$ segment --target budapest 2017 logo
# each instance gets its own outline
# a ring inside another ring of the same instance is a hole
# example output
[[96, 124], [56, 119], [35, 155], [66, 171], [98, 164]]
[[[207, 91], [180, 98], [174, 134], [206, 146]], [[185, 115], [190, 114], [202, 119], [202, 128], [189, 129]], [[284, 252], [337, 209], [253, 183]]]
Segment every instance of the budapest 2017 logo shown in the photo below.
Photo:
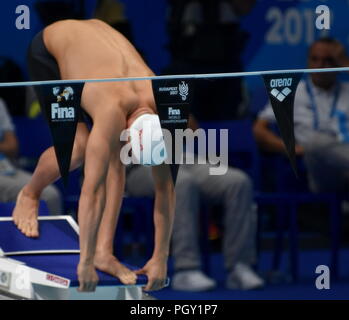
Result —
[[170, 96], [175, 96], [180, 95], [182, 100], [182, 101], [186, 101], [189, 93], [189, 88], [188, 84], [184, 81], [180, 82], [177, 88], [177, 86], [168, 87], [170, 86], [165, 87], [161, 87], [157, 90], [161, 93], [165, 93], [165, 92], [169, 93]]
[[189, 88], [188, 84], [183, 81], [179, 84], [179, 93], [183, 101], [185, 101], [186, 100], [189, 93]]

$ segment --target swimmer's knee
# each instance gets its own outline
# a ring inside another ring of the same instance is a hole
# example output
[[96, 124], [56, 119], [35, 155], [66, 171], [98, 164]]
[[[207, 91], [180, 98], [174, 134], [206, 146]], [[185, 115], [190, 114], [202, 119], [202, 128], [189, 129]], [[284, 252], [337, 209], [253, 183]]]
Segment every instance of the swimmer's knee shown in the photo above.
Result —
[[92, 183], [88, 181], [85, 180], [82, 187], [81, 191], [80, 200], [84, 198], [91, 204], [95, 204], [98, 200], [103, 202], [105, 199], [105, 183], [101, 180], [96, 183]]

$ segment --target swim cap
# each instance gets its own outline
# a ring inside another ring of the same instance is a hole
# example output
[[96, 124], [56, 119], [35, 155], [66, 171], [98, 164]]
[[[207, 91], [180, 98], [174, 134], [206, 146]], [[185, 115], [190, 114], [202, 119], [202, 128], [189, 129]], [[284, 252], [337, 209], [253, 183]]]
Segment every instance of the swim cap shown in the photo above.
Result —
[[164, 162], [167, 157], [166, 149], [160, 122], [158, 115], [150, 114], [143, 114], [134, 121], [130, 127], [130, 135], [131, 139], [130, 141], [132, 149], [132, 163], [137, 164], [141, 164], [147, 166], [152, 166], [159, 165]]

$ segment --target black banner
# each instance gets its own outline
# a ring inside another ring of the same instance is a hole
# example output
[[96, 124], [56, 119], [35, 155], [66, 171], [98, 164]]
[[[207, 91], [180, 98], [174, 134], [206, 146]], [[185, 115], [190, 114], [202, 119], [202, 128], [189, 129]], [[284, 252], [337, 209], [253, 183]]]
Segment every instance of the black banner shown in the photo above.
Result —
[[291, 165], [296, 175], [298, 176], [297, 171], [295, 147], [294, 122], [294, 103], [295, 95], [299, 82], [303, 75], [304, 74], [275, 74], [273, 75], [264, 75], [263, 78], [276, 119], [280, 132], [281, 137], [283, 140], [286, 147], [287, 154], [291, 163]]
[[84, 83], [80, 84], [67, 84], [59, 86], [48, 85], [44, 85], [39, 88], [43, 100], [45, 111], [45, 115], [49, 124], [60, 172], [64, 185], [67, 186], [68, 184], [69, 171], [77, 124], [81, 110], [80, 109], [81, 96]]
[[166, 148], [169, 156], [170, 156], [169, 150], [172, 149], [172, 157], [170, 166], [174, 185], [176, 182], [179, 166], [178, 162], [176, 160], [181, 159], [183, 150], [183, 146], [176, 146], [175, 141], [175, 130], [180, 129], [184, 130], [188, 127], [189, 110], [192, 98], [192, 90], [190, 81], [177, 79], [178, 80], [156, 80], [152, 81], [153, 91], [162, 128], [168, 130], [171, 134], [171, 144], [168, 140], [168, 137], [164, 134]]
[[[331, 294], [332, 290], [325, 290], [331, 292], [326, 295], [327, 301], [320, 295], [325, 293], [321, 291], [313, 293], [314, 298], [311, 300], [301, 300], [303, 291], [300, 291], [299, 300], [292, 300], [288, 298], [271, 299], [269, 291], [263, 295], [265, 290], [255, 291], [245, 295], [245, 300], [238, 300], [242, 298], [235, 292], [225, 291], [221, 289], [221, 291], [217, 290], [210, 293], [211, 300], [207, 300], [207, 293], [185, 293], [182, 298], [178, 293], [176, 298], [172, 298], [173, 294], [160, 300], [150, 300], [154, 296], [145, 294], [143, 300], [98, 300], [100, 294], [96, 293], [96, 300], [47, 300], [43, 303], [53, 310], [58, 308], [66, 310], [75, 318], [81, 318], [81, 315], [85, 316], [91, 315], [91, 308], [102, 310], [106, 313], [109, 308], [110, 313], [117, 311], [118, 315], [124, 320], [133, 319], [141, 320], [156, 319], [162, 320], [167, 319], [175, 320], [180, 319], [213, 320], [231, 317], [232, 314], [242, 314], [248, 311], [252, 316], [254, 312], [249, 310], [256, 310], [260, 313], [268, 313], [272, 310], [274, 315], [269, 318], [273, 320], [280, 316], [281, 311], [286, 310], [289, 315], [293, 318], [299, 316], [300, 313], [317, 317], [324, 314], [332, 315], [334, 310], [340, 312], [341, 308], [345, 313], [348, 304], [347, 300], [335, 300], [336, 294]], [[17, 308], [16, 313], [27, 317], [28, 312], [37, 313], [38, 303], [33, 300], [25, 301], [25, 308]], [[15, 301], [4, 300], [1, 303], [2, 311], [12, 312]], [[287, 290], [295, 290], [290, 284], [290, 289], [286, 287], [279, 290], [275, 290], [275, 286], [270, 290], [279, 291], [282, 297], [286, 296]], [[261, 291], [261, 298], [256, 298]], [[155, 299], [159, 294], [155, 292]], [[45, 316], [39, 317], [37, 318], [40, 320]], [[218, 300], [219, 297], [225, 300]], [[342, 297], [346, 294], [342, 292]], [[160, 290], [160, 294], [164, 295]]]

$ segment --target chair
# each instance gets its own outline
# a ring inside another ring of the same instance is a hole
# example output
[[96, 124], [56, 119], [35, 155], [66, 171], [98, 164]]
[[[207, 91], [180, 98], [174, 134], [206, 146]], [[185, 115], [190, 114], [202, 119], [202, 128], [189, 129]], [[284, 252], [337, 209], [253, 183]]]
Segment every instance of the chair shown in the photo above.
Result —
[[[276, 188], [275, 192], [264, 192], [262, 188], [261, 159], [253, 134], [252, 128], [253, 124], [251, 119], [242, 119], [244, 120], [201, 123], [201, 127], [207, 130], [208, 128], [225, 129], [229, 129], [229, 165], [237, 167], [243, 170], [250, 175], [254, 183], [255, 189], [255, 201], [259, 206], [268, 205], [274, 205], [277, 209], [277, 226], [273, 259], [273, 270], [279, 269], [282, 249], [282, 242], [284, 234], [284, 229], [287, 225], [289, 233], [290, 255], [291, 272], [292, 276], [296, 282], [299, 277], [299, 269], [298, 271], [299, 259], [297, 213], [297, 209], [300, 204], [307, 203], [324, 203], [328, 205], [330, 209], [331, 262], [331, 268], [334, 278], [338, 277], [338, 259], [340, 224], [340, 218], [339, 201], [337, 195], [333, 194], [314, 194], [308, 191], [303, 182], [297, 181], [292, 172], [292, 187], [286, 184], [286, 173], [289, 174], [291, 168], [288, 160], [284, 158], [273, 159], [273, 175], [277, 171], [281, 173], [280, 177], [276, 182]], [[257, 240], [258, 246], [260, 242], [261, 217], [259, 217]]]

